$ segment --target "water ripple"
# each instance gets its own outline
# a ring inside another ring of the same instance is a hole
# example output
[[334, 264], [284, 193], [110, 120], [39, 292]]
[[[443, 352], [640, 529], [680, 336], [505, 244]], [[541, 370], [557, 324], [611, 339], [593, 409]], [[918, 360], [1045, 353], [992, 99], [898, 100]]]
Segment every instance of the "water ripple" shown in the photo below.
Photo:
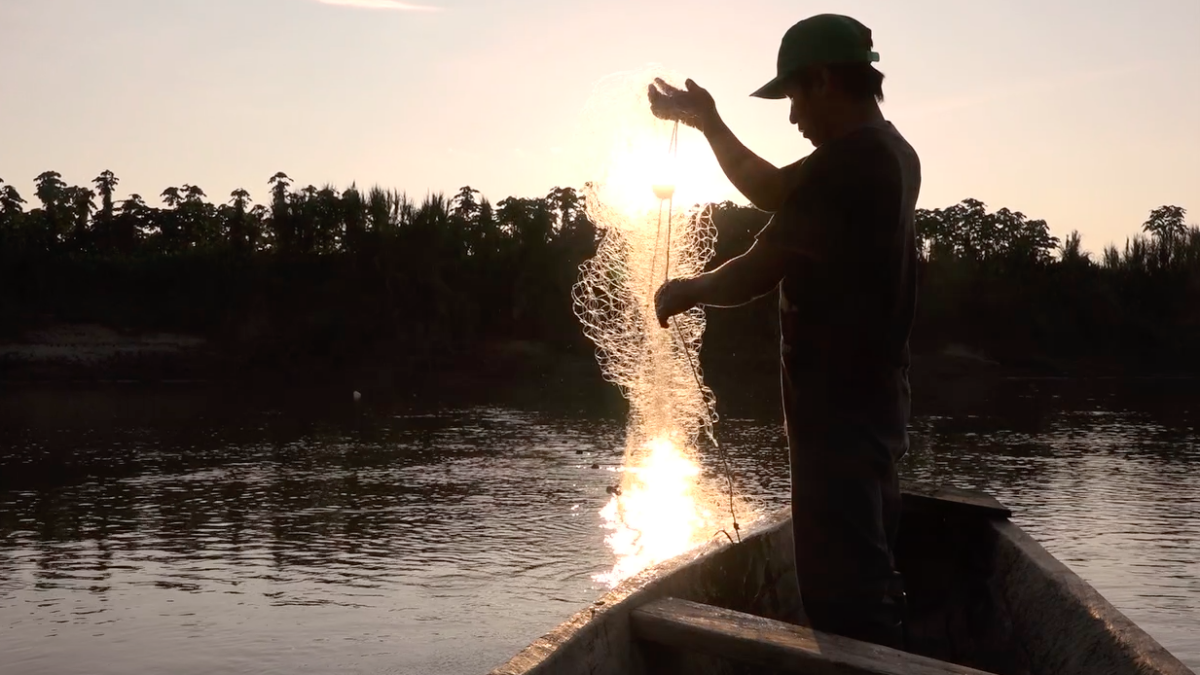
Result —
[[[91, 425], [72, 419], [29, 427], [0, 418], [16, 441], [0, 454], [0, 653], [13, 656], [6, 667], [19, 674], [88, 669], [97, 673], [184, 672], [284, 673], [307, 667], [344, 672], [484, 672], [603, 592], [592, 576], [612, 567], [599, 516], [620, 461], [623, 426], [618, 420], [555, 416], [498, 407], [308, 414], [243, 410], [221, 414], [193, 401], [212, 418], [156, 424]], [[1194, 668], [1200, 667], [1200, 474], [1200, 443], [1193, 414], [1179, 400], [1200, 400], [1200, 392], [1106, 391], [1065, 392], [1037, 383], [1017, 385], [974, 408], [923, 414], [914, 422], [913, 449], [903, 463], [906, 476], [989, 490], [1013, 508], [1021, 525]], [[727, 416], [717, 431], [734, 467], [738, 492], [764, 508], [786, 504], [789, 473], [781, 426], [770, 416]], [[700, 458], [705, 473], [721, 478], [718, 456], [709, 449]]]

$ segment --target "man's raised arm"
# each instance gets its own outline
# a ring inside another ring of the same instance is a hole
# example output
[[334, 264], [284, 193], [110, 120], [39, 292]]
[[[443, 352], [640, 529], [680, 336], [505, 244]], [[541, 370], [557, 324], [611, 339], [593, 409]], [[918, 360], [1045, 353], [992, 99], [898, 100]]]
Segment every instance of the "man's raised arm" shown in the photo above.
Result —
[[774, 212], [780, 208], [793, 186], [794, 179], [791, 167], [779, 168], [754, 153], [739, 140], [721, 118], [711, 95], [689, 78], [686, 82], [686, 89], [677, 89], [658, 78], [648, 89], [652, 113], [661, 119], [677, 120], [704, 133], [723, 171], [732, 184], [756, 207], [765, 211]]

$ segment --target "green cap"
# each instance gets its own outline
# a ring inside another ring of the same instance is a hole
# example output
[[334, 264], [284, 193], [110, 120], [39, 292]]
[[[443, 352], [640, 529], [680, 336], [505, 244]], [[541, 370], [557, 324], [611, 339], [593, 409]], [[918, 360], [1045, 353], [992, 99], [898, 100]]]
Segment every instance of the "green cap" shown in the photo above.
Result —
[[771, 99], [784, 99], [783, 86], [785, 81], [800, 69], [811, 66], [847, 63], [868, 63], [880, 61], [878, 53], [872, 51], [873, 43], [870, 29], [853, 18], [835, 14], [820, 14], [805, 19], [795, 24], [785, 33], [779, 50], [777, 64], [777, 76], [750, 96]]

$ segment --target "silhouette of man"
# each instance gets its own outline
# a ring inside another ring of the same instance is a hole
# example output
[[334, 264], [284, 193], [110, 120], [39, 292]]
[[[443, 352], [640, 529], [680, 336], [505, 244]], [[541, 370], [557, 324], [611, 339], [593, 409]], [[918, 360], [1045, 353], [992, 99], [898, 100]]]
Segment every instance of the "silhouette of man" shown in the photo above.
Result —
[[916, 299], [915, 208], [920, 186], [919, 156], [881, 112], [883, 75], [871, 65], [878, 60], [869, 28], [846, 16], [823, 14], [802, 20], [785, 33], [778, 53], [777, 76], [752, 95], [768, 99], [791, 99], [790, 120], [816, 148], [808, 157], [778, 169], [746, 148], [723, 122], [711, 95], [689, 79], [682, 91], [657, 80], [649, 89], [651, 109], [660, 118], [677, 120], [703, 131], [729, 180], [757, 207], [774, 213], [749, 250], [709, 273], [666, 282], [656, 293], [657, 320], [665, 328], [670, 317], [696, 306], [729, 307], [744, 304], [779, 287], [782, 395], [791, 466], [791, 498], [798, 578], [806, 614], [813, 629], [902, 648], [903, 591], [892, 555], [899, 523], [900, 499], [896, 462], [908, 450], [910, 334]]

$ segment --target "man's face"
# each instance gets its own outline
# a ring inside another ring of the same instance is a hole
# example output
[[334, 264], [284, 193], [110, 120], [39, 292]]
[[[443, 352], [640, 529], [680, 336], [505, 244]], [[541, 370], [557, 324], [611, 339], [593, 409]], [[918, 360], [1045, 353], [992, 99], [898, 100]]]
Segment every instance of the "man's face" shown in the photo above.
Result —
[[791, 103], [789, 120], [791, 124], [795, 125], [805, 138], [816, 144], [821, 136], [822, 121], [823, 117], [822, 112], [825, 106], [827, 88], [826, 84], [827, 80], [823, 72], [818, 72], [817, 77], [807, 90], [794, 81], [788, 85], [785, 92]]

